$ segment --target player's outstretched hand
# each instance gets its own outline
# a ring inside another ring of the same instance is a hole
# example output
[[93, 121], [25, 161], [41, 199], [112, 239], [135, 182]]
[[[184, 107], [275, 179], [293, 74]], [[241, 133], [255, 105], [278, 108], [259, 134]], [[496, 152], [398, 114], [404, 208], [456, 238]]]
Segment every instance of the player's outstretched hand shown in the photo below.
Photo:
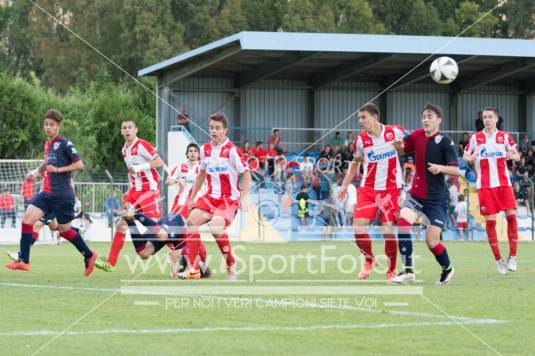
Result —
[[190, 198], [187, 208], [190, 213], [193, 208], [194, 208], [195, 202], [192, 198], [191, 200]]
[[429, 171], [433, 174], [439, 174], [441, 171], [442, 166], [440, 165], [435, 164], [431, 163], [428, 163], [428, 171]]

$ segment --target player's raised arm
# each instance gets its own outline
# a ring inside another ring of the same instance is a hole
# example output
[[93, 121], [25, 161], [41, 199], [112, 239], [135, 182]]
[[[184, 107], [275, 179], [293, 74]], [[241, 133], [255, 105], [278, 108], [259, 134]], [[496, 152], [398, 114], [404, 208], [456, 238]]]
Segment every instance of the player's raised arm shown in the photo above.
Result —
[[346, 196], [348, 187], [351, 182], [352, 182], [360, 167], [361, 161], [362, 161], [361, 157], [355, 157], [353, 161], [350, 164], [345, 176], [339, 192], [339, 197], [337, 197], [341, 200], [344, 200], [345, 196]]
[[508, 160], [512, 160], [516, 162], [517, 162], [521, 159], [520, 154], [517, 149], [517, 145], [516, 143], [509, 134], [506, 134], [506, 140], [505, 138], [506, 144], [505, 146], [506, 150], [506, 159]]

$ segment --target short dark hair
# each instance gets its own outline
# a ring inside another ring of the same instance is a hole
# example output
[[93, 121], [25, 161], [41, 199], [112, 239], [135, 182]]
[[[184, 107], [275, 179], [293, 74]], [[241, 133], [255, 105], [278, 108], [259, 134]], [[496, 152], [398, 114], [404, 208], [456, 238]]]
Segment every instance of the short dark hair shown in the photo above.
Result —
[[375, 103], [368, 102], [359, 109], [359, 112], [365, 111], [371, 114], [372, 115], [376, 115], [378, 118], [380, 115], [380, 111], [377, 105], [373, 104]]
[[274, 128], [273, 133], [279, 132], [281, 130], [277, 129], [275, 129]]
[[222, 123], [224, 128], [227, 128], [228, 126], [228, 119], [224, 113], [222, 112], [218, 112], [211, 114], [208, 118], [208, 122], [213, 121], [220, 122]]
[[461, 193], [458, 197], [458, 201], [461, 202], [465, 200], [465, 196], [462, 194]]
[[195, 143], [192, 143], [188, 144], [188, 145], [186, 149], [186, 155], [189, 150], [189, 148], [194, 147], [197, 151], [198, 153], [199, 151], [199, 146]]
[[497, 117], [499, 117], [499, 112], [497, 108], [489, 106], [488, 106], [483, 109], [483, 113], [485, 111], [490, 111], [494, 112]]
[[128, 118], [124, 118], [121, 123], [121, 127], [125, 122], [132, 122], [136, 128], [137, 126], [137, 125], [134, 119], [130, 118], [126, 117]]
[[57, 110], [53, 108], [49, 108], [51, 109], [48, 109], [44, 117], [44, 119], [50, 119], [55, 121], [60, 124], [63, 119], [63, 114]]
[[306, 184], [302, 184], [301, 188], [300, 189], [302, 190], [306, 190], [307, 188]]
[[432, 111], [439, 117], [442, 118], [442, 110], [438, 105], [427, 103], [422, 110], [422, 113], [427, 110]]

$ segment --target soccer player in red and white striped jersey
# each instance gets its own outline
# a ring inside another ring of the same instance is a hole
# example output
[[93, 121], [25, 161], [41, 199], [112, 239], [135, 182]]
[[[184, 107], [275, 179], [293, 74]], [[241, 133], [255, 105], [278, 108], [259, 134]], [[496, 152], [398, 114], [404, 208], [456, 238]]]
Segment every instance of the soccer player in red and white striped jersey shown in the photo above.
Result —
[[359, 170], [359, 165], [363, 163], [363, 174], [360, 187], [358, 188], [357, 203], [354, 212], [354, 224], [356, 244], [366, 258], [358, 279], [367, 279], [375, 264], [370, 237], [367, 233], [369, 222], [375, 220], [376, 215], [379, 210], [385, 241], [385, 254], [389, 260], [387, 276], [388, 282], [396, 276], [396, 269], [397, 243], [394, 235], [391, 230], [399, 211], [399, 196], [402, 185], [402, 172], [397, 151], [394, 145], [395, 139], [403, 139], [405, 131], [399, 126], [381, 124], [379, 120], [380, 112], [376, 104], [368, 103], [361, 108], [358, 114], [362, 130], [354, 142], [355, 158], [346, 174], [341, 190], [341, 199], [345, 195], [347, 188]]
[[[466, 148], [463, 157], [466, 162], [474, 162], [477, 175], [477, 185], [480, 209], [480, 213], [485, 217], [489, 244], [496, 260], [498, 271], [503, 275], [507, 274], [507, 270], [516, 271], [517, 267], [516, 259], [518, 234], [516, 211], [516, 202], [508, 172], [506, 160], [518, 161], [520, 156], [516, 148], [516, 143], [508, 133], [497, 130], [498, 110], [492, 107], [486, 107], [483, 111], [483, 117], [484, 129], [472, 135]], [[507, 265], [502, 259], [497, 238], [496, 227], [496, 214], [505, 211], [508, 227], [508, 236], [510, 252]]]
[[[244, 157], [240, 149], [233, 144], [227, 137], [227, 129], [228, 119], [224, 113], [218, 112], [209, 116], [209, 131], [212, 139], [201, 147], [200, 153], [201, 159], [201, 171], [197, 178], [191, 195], [195, 197], [206, 179], [207, 185], [207, 192], [195, 202], [190, 201], [191, 212], [187, 222], [188, 229], [195, 230], [201, 225], [207, 223], [226, 262], [228, 278], [232, 280], [237, 278], [235, 267], [235, 260], [232, 254], [228, 237], [225, 230], [232, 222], [239, 207], [246, 210], [248, 205], [248, 195], [251, 183], [251, 175]], [[200, 279], [200, 273], [197, 267], [197, 259], [200, 242], [199, 238], [188, 238], [188, 269], [178, 277], [189, 279]], [[240, 189], [239, 180], [243, 174], [243, 187]]]
[[[136, 210], [142, 213], [152, 219], [157, 220], [161, 219], [161, 206], [160, 202], [159, 177], [156, 169], [165, 166], [154, 147], [147, 141], [137, 137], [138, 129], [134, 120], [130, 119], [125, 119], [121, 125], [121, 133], [125, 140], [125, 144], [122, 150], [123, 158], [128, 170], [130, 186], [129, 190], [124, 196], [124, 203], [132, 204]], [[116, 225], [116, 230], [109, 253], [108, 258], [102, 258], [96, 261], [96, 267], [109, 272], [113, 271], [123, 246], [128, 228], [128, 222], [122, 217]]]

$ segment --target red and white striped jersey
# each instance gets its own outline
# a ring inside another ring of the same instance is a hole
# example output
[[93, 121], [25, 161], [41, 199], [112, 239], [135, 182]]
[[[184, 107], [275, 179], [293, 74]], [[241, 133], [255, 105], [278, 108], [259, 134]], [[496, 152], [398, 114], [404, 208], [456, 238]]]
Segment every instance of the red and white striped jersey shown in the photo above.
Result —
[[394, 145], [395, 139], [403, 139], [405, 133], [403, 127], [392, 125], [381, 125], [382, 129], [381, 134], [377, 137], [372, 136], [365, 131], [361, 131], [355, 140], [354, 145], [356, 156], [363, 159], [363, 176], [361, 182], [360, 187], [373, 189], [379, 191], [394, 189], [400, 189], [402, 186], [402, 172], [397, 152]]
[[[183, 206], [190, 200], [191, 196], [192, 189], [194, 185], [196, 178], [199, 174], [200, 170], [200, 165], [197, 161], [192, 167], [186, 163], [182, 163], [174, 167], [171, 172], [171, 178], [183, 180], [185, 184], [180, 194], [175, 199], [173, 206]], [[197, 195], [198, 196], [202, 195], [204, 184], [203, 186]]]
[[516, 143], [512, 137], [507, 133], [497, 129], [493, 134], [489, 135], [482, 130], [472, 135], [465, 149], [468, 154], [472, 154], [476, 151], [479, 155], [475, 161], [475, 167], [477, 175], [477, 181], [476, 183], [477, 189], [484, 188], [493, 188], [503, 186], [512, 186], [508, 172], [506, 160], [506, 153], [512, 150]]
[[219, 145], [214, 146], [211, 141], [203, 145], [200, 150], [201, 166], [201, 170], [206, 171], [207, 192], [212, 198], [217, 199], [224, 198], [234, 200], [238, 200], [240, 196], [239, 178], [240, 174], [244, 173], [248, 168], [246, 161], [240, 149], [233, 144], [228, 138], [226, 141]]
[[[132, 145], [128, 147], [126, 143], [125, 144], [122, 151], [124, 160], [127, 167], [140, 164], [149, 163], [157, 156], [157, 152], [153, 146], [147, 141], [137, 138]], [[159, 190], [159, 178], [156, 169], [145, 169], [136, 173], [129, 173], [130, 186], [136, 191], [140, 191]]]

